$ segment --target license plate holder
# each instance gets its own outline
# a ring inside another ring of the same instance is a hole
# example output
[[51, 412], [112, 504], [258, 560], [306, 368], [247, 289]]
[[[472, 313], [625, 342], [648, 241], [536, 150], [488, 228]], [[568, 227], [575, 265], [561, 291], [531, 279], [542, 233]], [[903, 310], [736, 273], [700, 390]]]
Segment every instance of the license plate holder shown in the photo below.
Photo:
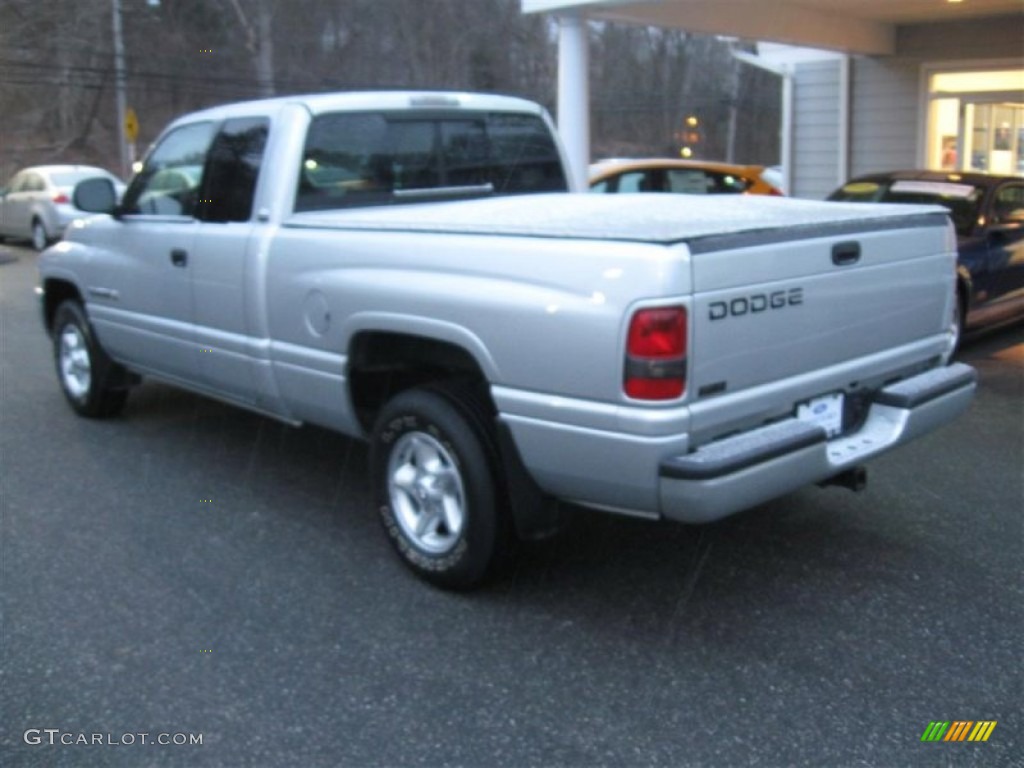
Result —
[[844, 393], [833, 393], [814, 398], [797, 405], [796, 416], [799, 420], [819, 426], [825, 429], [827, 436], [831, 438], [841, 434], [843, 426], [844, 400]]

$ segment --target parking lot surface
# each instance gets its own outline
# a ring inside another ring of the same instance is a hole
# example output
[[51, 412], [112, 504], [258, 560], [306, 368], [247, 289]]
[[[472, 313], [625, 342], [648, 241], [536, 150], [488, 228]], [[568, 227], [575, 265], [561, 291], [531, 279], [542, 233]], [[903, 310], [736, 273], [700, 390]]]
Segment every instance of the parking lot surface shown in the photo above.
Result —
[[[1021, 766], [1024, 629], [1024, 328], [1018, 326], [972, 341], [962, 355], [981, 372], [979, 395], [970, 412], [951, 426], [871, 464], [866, 492], [809, 488], [710, 527], [684, 527], [578, 512], [558, 538], [526, 547], [505, 579], [466, 596], [444, 593], [415, 580], [392, 555], [374, 517], [363, 445], [319, 429], [296, 429], [149, 381], [132, 395], [123, 417], [104, 422], [77, 419], [63, 401], [33, 295], [36, 256], [26, 249], [0, 245], [0, 253], [13, 257], [0, 271], [0, 766]], [[986, 743], [922, 742], [932, 721], [996, 721]]]

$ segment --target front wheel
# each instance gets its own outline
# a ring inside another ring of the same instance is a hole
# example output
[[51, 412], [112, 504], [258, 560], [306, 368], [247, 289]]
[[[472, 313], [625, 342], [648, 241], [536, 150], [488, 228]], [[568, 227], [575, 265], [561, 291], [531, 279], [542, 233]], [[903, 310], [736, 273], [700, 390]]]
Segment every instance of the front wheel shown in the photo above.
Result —
[[77, 301], [69, 300], [61, 304], [56, 311], [53, 328], [54, 356], [58, 378], [64, 395], [74, 410], [82, 416], [98, 418], [116, 415], [123, 409], [128, 395], [125, 371], [110, 359], [96, 341], [84, 310]]
[[489, 575], [508, 549], [511, 536], [504, 505], [496, 493], [499, 486], [497, 453], [483, 406], [474, 396], [453, 390], [424, 388], [403, 391], [383, 407], [372, 437], [371, 464], [382, 523], [390, 541], [404, 563], [422, 578], [438, 586], [453, 589], [467, 589], [477, 585]]

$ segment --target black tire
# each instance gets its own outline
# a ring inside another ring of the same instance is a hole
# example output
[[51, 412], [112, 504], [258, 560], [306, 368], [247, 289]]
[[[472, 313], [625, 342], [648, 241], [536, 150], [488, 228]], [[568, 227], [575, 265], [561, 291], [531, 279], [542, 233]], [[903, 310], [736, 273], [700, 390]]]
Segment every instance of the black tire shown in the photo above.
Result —
[[953, 337], [947, 363], [952, 363], [958, 354], [962, 345], [965, 330], [966, 314], [967, 310], [965, 293], [961, 290], [958, 290], [954, 307], [954, 314], [951, 320], [950, 331]]
[[390, 541], [403, 562], [421, 578], [442, 588], [463, 590], [477, 586], [493, 574], [509, 553], [512, 542], [510, 517], [498, 489], [502, 488], [496, 443], [483, 400], [468, 387], [437, 386], [402, 391], [383, 407], [372, 434], [370, 462], [381, 521]]
[[54, 359], [59, 382], [66, 398], [73, 409], [83, 417], [102, 418], [116, 415], [124, 408], [128, 394], [127, 375], [123, 368], [111, 360], [97, 342], [84, 310], [78, 300], [68, 300], [59, 305], [54, 317], [53, 338]]
[[50, 238], [42, 221], [37, 218], [33, 219], [31, 231], [31, 243], [33, 248], [37, 251], [41, 251], [45, 249], [50, 242]]

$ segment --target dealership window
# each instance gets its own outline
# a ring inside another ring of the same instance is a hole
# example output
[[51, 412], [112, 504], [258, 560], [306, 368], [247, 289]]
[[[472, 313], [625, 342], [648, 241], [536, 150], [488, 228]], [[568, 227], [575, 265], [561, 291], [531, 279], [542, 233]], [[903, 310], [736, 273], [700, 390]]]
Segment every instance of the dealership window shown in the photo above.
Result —
[[978, 171], [1008, 175], [1024, 175], [1024, 69], [993, 69], [984, 70], [932, 72], [928, 77], [928, 112], [925, 162], [929, 169], [955, 171]]

